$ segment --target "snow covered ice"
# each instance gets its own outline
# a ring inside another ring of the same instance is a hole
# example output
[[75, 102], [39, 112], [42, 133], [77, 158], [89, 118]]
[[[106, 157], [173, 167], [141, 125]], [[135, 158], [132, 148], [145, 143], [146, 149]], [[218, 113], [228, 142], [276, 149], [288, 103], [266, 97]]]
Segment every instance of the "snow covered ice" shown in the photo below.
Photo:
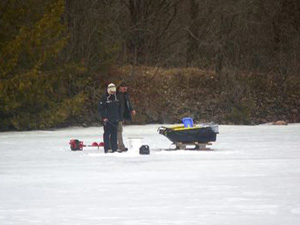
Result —
[[139, 155], [133, 152], [108, 154], [103, 154], [103, 148], [86, 148], [82, 151], [71, 151], [68, 144], [70, 139], [77, 138], [88, 144], [102, 141], [103, 127], [61, 129], [52, 131], [6, 132], [0, 133], [0, 225], [56, 224], [60, 225], [119, 224], [126, 225], [161, 224], [242, 225], [300, 225], [300, 124], [290, 124], [286, 126], [261, 125], [257, 126], [220, 126], [217, 141], [213, 143], [211, 151], [162, 151], [172, 143], [165, 137], [156, 132], [159, 125], [131, 126], [124, 127], [124, 139], [127, 146], [130, 137], [142, 137], [142, 144], [150, 145], [151, 155]]

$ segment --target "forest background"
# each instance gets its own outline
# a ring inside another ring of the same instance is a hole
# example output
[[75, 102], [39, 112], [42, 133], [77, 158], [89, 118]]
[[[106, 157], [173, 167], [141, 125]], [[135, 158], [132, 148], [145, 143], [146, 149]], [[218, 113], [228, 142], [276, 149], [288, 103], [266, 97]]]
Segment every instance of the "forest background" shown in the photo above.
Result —
[[192, 117], [197, 122], [214, 122], [222, 124], [257, 124], [280, 120], [300, 123], [300, 1], [294, 0], [117, 0], [0, 0], [0, 130], [20, 130], [43, 129], [74, 125], [83, 125], [87, 126], [100, 124], [99, 114], [97, 110], [98, 102], [108, 83], [125, 81], [129, 87], [129, 94], [137, 112], [134, 124], [156, 123], [176, 123], [186, 116]]

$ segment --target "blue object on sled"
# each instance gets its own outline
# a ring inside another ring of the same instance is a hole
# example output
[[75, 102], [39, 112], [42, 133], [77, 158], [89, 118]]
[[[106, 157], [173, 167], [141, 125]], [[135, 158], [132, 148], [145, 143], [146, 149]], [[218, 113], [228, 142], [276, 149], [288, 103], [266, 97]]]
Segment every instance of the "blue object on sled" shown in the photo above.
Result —
[[189, 128], [193, 127], [193, 119], [189, 117], [185, 117], [187, 118], [183, 118], [182, 121], [184, 125], [185, 128]]

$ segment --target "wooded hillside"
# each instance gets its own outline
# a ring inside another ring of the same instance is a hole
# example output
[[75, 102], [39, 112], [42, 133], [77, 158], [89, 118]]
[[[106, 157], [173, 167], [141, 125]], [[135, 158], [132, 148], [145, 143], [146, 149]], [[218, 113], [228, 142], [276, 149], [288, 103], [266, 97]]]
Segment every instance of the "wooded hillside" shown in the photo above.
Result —
[[76, 0], [1, 0], [0, 8], [0, 130], [15, 130], [38, 129], [79, 124], [93, 124], [98, 122], [97, 105], [107, 83], [123, 80], [127, 81], [138, 115], [134, 123], [167, 122], [176, 122], [183, 116], [191, 116], [200, 121], [214, 121], [220, 123], [255, 124], [279, 119], [291, 122], [300, 122], [300, 72], [300, 1], [296, 0], [209, 0]]

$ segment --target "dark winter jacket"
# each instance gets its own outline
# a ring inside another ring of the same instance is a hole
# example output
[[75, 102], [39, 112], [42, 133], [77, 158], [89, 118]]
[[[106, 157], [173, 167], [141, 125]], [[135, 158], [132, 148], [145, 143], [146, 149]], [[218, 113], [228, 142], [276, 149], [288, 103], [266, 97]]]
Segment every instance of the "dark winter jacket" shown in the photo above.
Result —
[[132, 117], [131, 115], [131, 111], [134, 110], [134, 109], [130, 101], [129, 96], [127, 92], [123, 93], [124, 92], [117, 92], [117, 97], [120, 103], [120, 107], [121, 121], [123, 120], [127, 120], [131, 121]]
[[121, 121], [120, 107], [120, 103], [118, 99], [116, 94], [114, 95], [110, 95], [107, 93], [105, 93], [102, 97], [100, 102], [99, 105], [99, 111], [102, 118], [103, 119], [107, 118], [109, 121], [114, 123], [120, 121]]

